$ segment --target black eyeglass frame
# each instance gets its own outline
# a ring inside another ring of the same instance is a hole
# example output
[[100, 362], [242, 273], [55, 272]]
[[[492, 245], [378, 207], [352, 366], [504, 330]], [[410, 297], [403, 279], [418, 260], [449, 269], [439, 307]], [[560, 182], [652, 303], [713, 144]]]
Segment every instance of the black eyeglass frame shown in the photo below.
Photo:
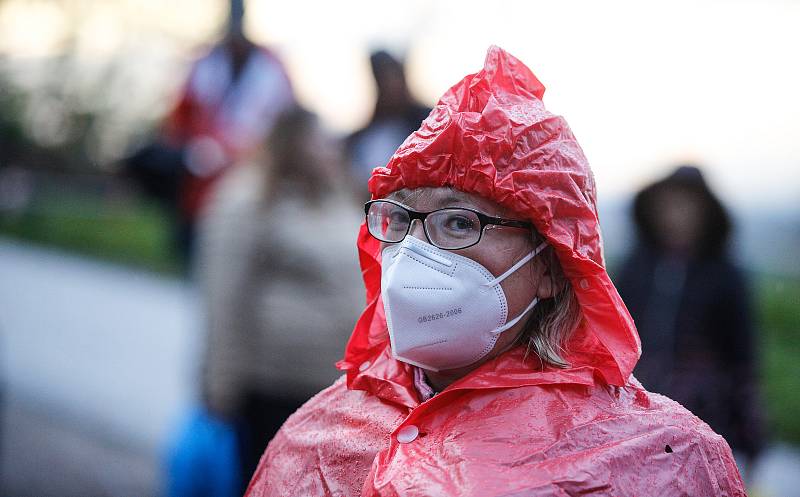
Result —
[[[429, 243], [443, 250], [459, 250], [471, 247], [477, 244], [481, 241], [486, 226], [493, 225], [515, 228], [527, 229], [533, 231], [534, 227], [530, 222], [490, 216], [476, 210], [465, 207], [446, 207], [427, 212], [416, 211], [396, 201], [388, 199], [378, 199], [369, 201], [364, 204], [367, 227], [370, 235], [384, 243], [399, 243], [409, 234], [412, 223], [416, 218], [421, 221], [425, 235]], [[425, 221], [428, 215], [438, 212], [453, 209], [465, 210], [474, 213], [478, 218], [480, 222], [480, 227], [478, 239], [474, 242], [467, 245], [456, 248], [451, 248], [441, 247], [432, 240], [429, 234]], [[382, 202], [395, 205], [405, 210], [409, 216], [408, 226], [405, 234], [398, 241], [394, 242], [382, 240], [373, 234], [369, 227], [369, 212], [371, 205]]]

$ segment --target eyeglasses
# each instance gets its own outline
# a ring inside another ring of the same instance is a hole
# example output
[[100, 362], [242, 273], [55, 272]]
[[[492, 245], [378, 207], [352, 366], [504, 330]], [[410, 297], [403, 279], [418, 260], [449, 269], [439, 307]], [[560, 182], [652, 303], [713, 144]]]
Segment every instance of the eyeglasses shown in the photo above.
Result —
[[492, 217], [468, 208], [443, 208], [428, 212], [414, 211], [399, 203], [391, 200], [373, 200], [365, 204], [366, 221], [370, 234], [378, 240], [388, 243], [397, 243], [403, 240], [410, 230], [412, 221], [418, 219], [422, 222], [425, 235], [431, 244], [441, 249], [456, 250], [473, 246], [480, 241], [485, 227], [489, 225], [528, 229], [533, 229], [532, 224], [528, 222]]

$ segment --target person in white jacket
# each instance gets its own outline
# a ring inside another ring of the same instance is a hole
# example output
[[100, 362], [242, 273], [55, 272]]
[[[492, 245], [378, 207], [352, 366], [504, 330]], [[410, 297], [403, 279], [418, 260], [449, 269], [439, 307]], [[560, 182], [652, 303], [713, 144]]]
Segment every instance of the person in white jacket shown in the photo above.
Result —
[[365, 298], [354, 243], [361, 215], [351, 192], [346, 189], [336, 144], [323, 131], [313, 114], [296, 108], [280, 117], [266, 145], [263, 159], [234, 169], [222, 182], [203, 218], [197, 271], [206, 303], [208, 337], [203, 372], [203, 395], [209, 411], [238, 425], [239, 429], [244, 482], [250, 477], [264, 448], [286, 418], [311, 397], [339, 376], [333, 364], [340, 358]]

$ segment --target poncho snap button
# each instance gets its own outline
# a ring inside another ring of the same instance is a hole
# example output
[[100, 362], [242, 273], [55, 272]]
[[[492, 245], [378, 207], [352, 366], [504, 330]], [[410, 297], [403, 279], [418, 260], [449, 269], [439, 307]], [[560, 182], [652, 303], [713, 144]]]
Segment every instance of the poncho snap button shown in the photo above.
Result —
[[359, 371], [362, 372], [366, 370], [366, 369], [370, 367], [371, 363], [370, 361], [364, 361], [359, 367]]
[[403, 443], [408, 443], [414, 441], [417, 437], [419, 433], [418, 427], [414, 425], [407, 425], [400, 429], [397, 435], [398, 442]]

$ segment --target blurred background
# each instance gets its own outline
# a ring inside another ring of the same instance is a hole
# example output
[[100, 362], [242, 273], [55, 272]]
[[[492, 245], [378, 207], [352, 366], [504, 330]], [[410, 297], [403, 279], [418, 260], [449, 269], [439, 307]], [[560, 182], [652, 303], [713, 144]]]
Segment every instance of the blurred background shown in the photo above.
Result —
[[[448, 87], [481, 67], [488, 45], [497, 44], [525, 62], [546, 86], [546, 107], [568, 120], [596, 173], [607, 260], [615, 279], [675, 303], [665, 311], [678, 323], [685, 312], [680, 301], [717, 290], [688, 290], [698, 258], [686, 247], [643, 263], [636, 255], [655, 250], [634, 220], [634, 197], [655, 182], [689, 178], [706, 198], [716, 198], [730, 225], [714, 252], [720, 288], [731, 289], [731, 306], [702, 315], [737, 316], [740, 344], [716, 359], [722, 378], [731, 362], [747, 365], [730, 373], [742, 380], [718, 410], [754, 411], [737, 430], [758, 439], [733, 445], [753, 496], [800, 496], [800, 185], [800, 66], [794, 61], [800, 41], [800, 2], [791, 0], [547, 2], [407, 1], [402, 3], [241, 0], [0, 0], [0, 495], [225, 495], [247, 471], [205, 461], [223, 476], [218, 490], [191, 490], [192, 449], [212, 440], [230, 442], [229, 454], [245, 468], [264, 446], [240, 440], [268, 440], [285, 415], [337, 374], [329, 364], [340, 354], [362, 302], [353, 248], [370, 168], [382, 165]], [[670, 283], [629, 283], [631, 266], [657, 279], [664, 267], [678, 267], [685, 277]], [[314, 298], [320, 314], [298, 324], [292, 304]], [[302, 365], [307, 377], [295, 385], [280, 376], [310, 355], [321, 363]], [[675, 216], [687, 222], [705, 211], [684, 197]], [[313, 225], [317, 240], [286, 228], [285, 224]], [[270, 329], [295, 330], [295, 340], [276, 339]], [[725, 330], [716, 330], [706, 344], [726, 343]], [[717, 232], [719, 225], [698, 223], [695, 232]], [[259, 350], [279, 350], [267, 361]]]

